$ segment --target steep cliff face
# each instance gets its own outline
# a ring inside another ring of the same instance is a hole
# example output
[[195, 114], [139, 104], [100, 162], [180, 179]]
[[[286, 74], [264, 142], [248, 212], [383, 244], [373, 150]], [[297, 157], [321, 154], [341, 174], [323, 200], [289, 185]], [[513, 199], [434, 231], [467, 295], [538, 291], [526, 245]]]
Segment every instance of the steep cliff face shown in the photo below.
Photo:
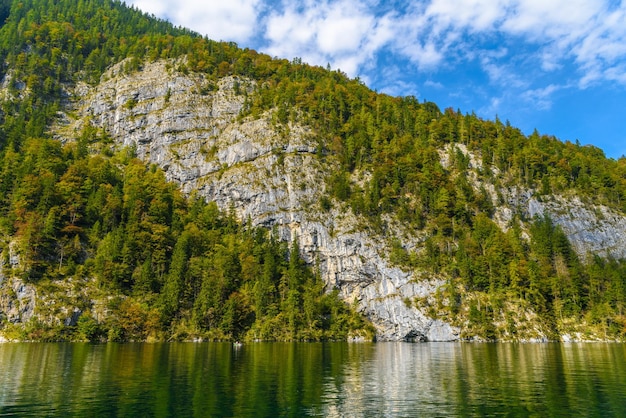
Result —
[[31, 319], [34, 313], [37, 297], [36, 289], [32, 284], [28, 284], [17, 278], [5, 274], [6, 269], [18, 266], [20, 261], [15, 247], [15, 243], [11, 243], [7, 248], [7, 256], [5, 260], [0, 260], [0, 320], [5, 320], [9, 323], [24, 323]]
[[390, 265], [385, 259], [385, 245], [357, 227], [358, 221], [339, 207], [323, 211], [319, 202], [323, 193], [326, 161], [316, 154], [317, 143], [309, 129], [299, 125], [279, 126], [273, 123], [271, 113], [255, 119], [238, 119], [239, 114], [254, 86], [250, 80], [227, 76], [215, 83], [199, 75], [182, 75], [176, 71], [176, 63], [157, 62], [145, 66], [142, 71], [127, 75], [122, 71], [123, 63], [110, 70], [97, 87], [79, 86], [75, 93], [79, 98], [73, 105], [72, 117], [56, 128], [58, 137], [70, 139], [87, 123], [106, 130], [118, 144], [135, 147], [137, 155], [149, 163], [155, 163], [164, 169], [169, 180], [177, 182], [185, 192], [196, 191], [226, 210], [234, 210], [241, 219], [276, 230], [283, 240], [298, 239], [305, 259], [318, 268], [328, 288], [337, 288], [345, 300], [358, 306], [377, 326], [379, 339], [402, 339], [453, 340], [458, 338], [458, 329], [429, 317], [405, 301], [427, 297], [441, 284], [437, 279], [418, 281], [412, 275]]
[[[588, 201], [583, 201], [579, 196], [573, 195], [564, 196], [556, 195], [539, 195], [533, 190], [516, 186], [503, 188], [496, 190], [493, 184], [481, 182], [476, 172], [486, 170], [477, 156], [471, 154], [463, 144], [457, 144], [440, 151], [441, 162], [444, 167], [449, 167], [449, 156], [453, 147], [467, 156], [470, 162], [467, 175], [472, 180], [474, 188], [478, 191], [481, 186], [486, 188], [496, 209], [494, 218], [503, 230], [507, 229], [515, 213], [519, 213], [530, 219], [536, 216], [549, 215], [554, 222], [562, 228], [577, 253], [584, 261], [591, 253], [603, 257], [626, 258], [626, 217], [622, 214], [603, 205]], [[496, 168], [489, 168], [496, 178], [501, 175]]]
[[537, 214], [549, 213], [556, 224], [560, 225], [572, 244], [577, 253], [584, 259], [593, 254], [618, 258], [626, 258], [626, 217], [604, 206], [585, 203], [576, 195], [568, 198], [561, 196], [551, 196], [541, 199], [532, 196], [527, 203], [528, 213], [531, 217]]
[[[196, 191], [226, 210], [234, 209], [240, 218], [275, 230], [283, 240], [298, 239], [303, 255], [308, 262], [317, 267], [328, 288], [337, 288], [345, 300], [356, 305], [376, 325], [379, 339], [392, 340], [408, 339], [443, 341], [459, 339], [460, 330], [444, 322], [429, 317], [412, 301], [428, 299], [444, 284], [443, 279], [404, 271], [391, 265], [387, 257], [387, 244], [378, 236], [367, 231], [348, 209], [336, 201], [329, 210], [319, 203], [325, 192], [325, 174], [333, 161], [316, 153], [317, 142], [313, 132], [305, 126], [277, 124], [271, 112], [255, 118], [238, 116], [256, 87], [252, 80], [227, 76], [215, 82], [199, 74], [187, 74], [178, 71], [179, 62], [161, 61], [145, 65], [141, 71], [126, 74], [123, 62], [109, 70], [96, 87], [81, 85], [72, 93], [76, 99], [69, 108], [64, 121], [53, 128], [60, 140], [69, 140], [87, 124], [102, 128], [120, 145], [134, 147], [139, 157], [162, 168], [170, 180], [178, 183], [186, 193]], [[496, 216], [502, 228], [506, 228], [513, 212], [521, 210], [529, 215], [549, 213], [569, 236], [575, 249], [583, 256], [590, 252], [626, 257], [626, 218], [604, 207], [584, 205], [576, 198], [555, 197], [548, 201], [535, 197], [532, 191], [497, 191], [487, 183], [495, 205], [499, 206]], [[418, 247], [422, 239], [415, 231], [405, 231], [400, 224], [388, 231], [388, 235], [400, 237], [409, 247]], [[509, 202], [501, 205], [497, 197], [498, 192]], [[477, 164], [475, 160], [467, 175], [472, 176]]]

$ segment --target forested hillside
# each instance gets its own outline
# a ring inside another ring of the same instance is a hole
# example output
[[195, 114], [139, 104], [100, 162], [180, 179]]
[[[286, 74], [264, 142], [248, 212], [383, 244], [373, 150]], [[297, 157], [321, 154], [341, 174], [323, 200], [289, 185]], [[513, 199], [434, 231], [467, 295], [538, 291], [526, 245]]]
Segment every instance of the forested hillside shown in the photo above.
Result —
[[[2, 28], [2, 53], [7, 96], [3, 102], [0, 177], [0, 244], [4, 258], [0, 277], [15, 274], [38, 287], [38, 292], [62, 299], [67, 289], [60, 282], [75, 279], [92, 291], [113, 297], [104, 308], [107, 319], [96, 321], [99, 315], [87, 293], [72, 301], [82, 314], [76, 323], [58, 324], [32, 319], [25, 328], [12, 326], [6, 312], [0, 312], [0, 325], [13, 339], [52, 339], [127, 340], [203, 338], [216, 339], [321, 340], [373, 335], [365, 322], [333, 293], [325, 293], [321, 280], [299, 258], [297, 243], [276, 242], [268, 231], [245, 225], [213, 205], [193, 196], [184, 197], [173, 184], [167, 184], [161, 171], [132, 158], [132, 150], [111, 151], [107, 134], [87, 129], [73, 143], [65, 145], [48, 138], [46, 130], [63, 104], [65, 86], [80, 80], [96, 81], [107, 66], [130, 55], [137, 58], [137, 66], [148, 50], [155, 49], [156, 57], [186, 53], [205, 47], [209, 42], [123, 6], [116, 2], [14, 2], [8, 19]], [[9, 269], [9, 242], [18, 242], [15, 251], [20, 262]], [[53, 304], [39, 308], [40, 317], [59, 315]], [[94, 144], [102, 152], [91, 156], [87, 150]], [[1, 9], [6, 18], [9, 3], [5, 1]], [[214, 44], [225, 51], [234, 46]]]
[[[564, 230], [548, 215], [531, 217], [518, 201], [531, 195], [537, 200], [578, 199], [594, 210], [600, 206], [623, 216], [626, 211], [626, 159], [611, 160], [595, 147], [569, 143], [535, 132], [528, 137], [507, 122], [487, 120], [410, 97], [392, 97], [378, 93], [339, 72], [268, 56], [233, 44], [212, 41], [113, 1], [59, 1], [26, 0], [1, 2], [0, 59], [2, 63], [2, 124], [0, 134], [0, 247], [5, 258], [0, 276], [15, 276], [38, 287], [39, 296], [64, 281], [81, 280], [104, 294], [113, 294], [105, 320], [91, 312], [95, 307], [85, 296], [77, 324], [51, 326], [43, 307], [23, 331], [0, 311], [0, 325], [25, 338], [45, 338], [40, 329], [52, 328], [48, 337], [119, 339], [176, 338], [325, 339], [372, 333], [352, 307], [345, 305], [318, 276], [314, 265], [305, 266], [296, 243], [280, 242], [271, 231], [259, 229], [193, 194], [185, 196], [156, 168], [134, 159], [133, 149], [121, 149], [107, 131], [87, 124], [73, 140], [61, 145], [51, 128], [76, 98], [74, 87], [82, 82], [96, 87], [107, 69], [123, 61], [126, 75], [137, 72], [150, 63], [163, 60], [174, 63], [178, 74], [201, 74], [207, 82], [208, 96], [225, 76], [254, 82], [254, 89], [235, 92], [245, 97], [239, 121], [270, 117], [273, 128], [287, 138], [294, 126], [306, 126], [313, 134], [316, 158], [325, 169], [324, 191], [315, 209], [319, 214], [348, 213], [360, 220], [355, 227], [387, 243], [388, 262], [400, 270], [437, 278], [444, 283], [433, 296], [405, 300], [408, 309], [417, 309], [460, 328], [462, 337], [493, 339], [528, 338], [530, 328], [538, 327], [540, 334], [558, 340], [560, 334], [576, 332], [601, 338], [623, 338], [626, 334], [626, 262], [610, 252], [577, 253]], [[124, 104], [129, 111], [138, 104], [131, 100]]]

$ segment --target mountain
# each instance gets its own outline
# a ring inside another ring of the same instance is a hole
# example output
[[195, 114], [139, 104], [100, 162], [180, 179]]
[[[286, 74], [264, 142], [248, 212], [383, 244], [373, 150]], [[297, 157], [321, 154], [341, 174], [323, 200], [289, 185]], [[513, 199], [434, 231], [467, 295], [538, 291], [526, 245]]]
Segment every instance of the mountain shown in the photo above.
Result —
[[626, 331], [626, 159], [608, 160], [598, 148], [569, 143], [536, 132], [527, 137], [507, 122], [486, 120], [409, 97], [392, 97], [377, 93], [339, 72], [268, 56], [230, 43], [215, 42], [112, 1], [30, 1], [2, 1], [0, 14], [7, 17], [0, 32], [2, 62], [1, 215], [0, 323], [7, 338], [48, 339], [177, 339], [210, 338], [281, 339], [372, 338], [384, 340], [461, 340], [623, 339]]

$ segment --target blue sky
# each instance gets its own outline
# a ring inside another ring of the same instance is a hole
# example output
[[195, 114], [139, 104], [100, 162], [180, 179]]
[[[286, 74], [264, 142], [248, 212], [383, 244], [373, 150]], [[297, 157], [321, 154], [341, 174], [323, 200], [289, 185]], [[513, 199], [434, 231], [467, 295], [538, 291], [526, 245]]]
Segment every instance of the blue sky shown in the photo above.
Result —
[[234, 41], [240, 45], [283, 58], [301, 57], [307, 63], [340, 69], [352, 77], [359, 77], [372, 89], [393, 95], [412, 95], [422, 100], [434, 101], [441, 109], [451, 107], [492, 120], [496, 115], [529, 135], [535, 128], [541, 133], [600, 147], [608, 157], [617, 158], [626, 154], [626, 0], [425, 0], [421, 1], [335, 0], [299, 0], [287, 1], [239, 0], [127, 0], [126, 3], [217, 40]]

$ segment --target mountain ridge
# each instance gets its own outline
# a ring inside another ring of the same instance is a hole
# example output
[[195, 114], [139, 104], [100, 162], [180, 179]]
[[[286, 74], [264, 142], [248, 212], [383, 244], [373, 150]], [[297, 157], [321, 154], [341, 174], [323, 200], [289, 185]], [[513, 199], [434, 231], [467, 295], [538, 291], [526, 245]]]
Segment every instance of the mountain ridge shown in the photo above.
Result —
[[[42, 125], [36, 109], [23, 108], [24, 122], [38, 121], [30, 134], [54, 137], [71, 149], [111, 156], [126, 147], [145, 163], [159, 168], [190, 197], [200, 196], [252, 226], [269, 228], [278, 240], [298, 243], [300, 256], [318, 273], [328, 292], [333, 290], [374, 324], [378, 339], [433, 340], [480, 339], [518, 340], [623, 338], [626, 326], [621, 306], [626, 299], [624, 257], [626, 162], [605, 159], [601, 152], [534, 133], [527, 137], [507, 123], [484, 121], [448, 108], [442, 113], [435, 104], [377, 94], [342, 74], [266, 56], [181, 32], [179, 36], [164, 35], [138, 41], [137, 53], [102, 66], [99, 79], [76, 72], [48, 84], [54, 94], [43, 100], [36, 92], [39, 80], [23, 80], [9, 53], [3, 52], [8, 69], [4, 73], [3, 143], [25, 143], [16, 133], [12, 110], [34, 97], [53, 104], [54, 116]], [[4, 265], [20, 271], [12, 233], [5, 233]], [[59, 254], [46, 254], [46, 264], [58, 262]], [[88, 250], [74, 261], [89, 264]], [[84, 248], [87, 238], [82, 232], [74, 235]], [[134, 278], [121, 278], [133, 288], [138, 284]], [[113, 2], [120, 16], [128, 10]], [[10, 147], [3, 145], [3, 157], [6, 162]], [[2, 183], [4, 190], [14, 190], [6, 180]], [[157, 293], [165, 293], [167, 285], [162, 283]], [[257, 313], [255, 302], [247, 308]], [[71, 221], [64, 228], [75, 228]]]

